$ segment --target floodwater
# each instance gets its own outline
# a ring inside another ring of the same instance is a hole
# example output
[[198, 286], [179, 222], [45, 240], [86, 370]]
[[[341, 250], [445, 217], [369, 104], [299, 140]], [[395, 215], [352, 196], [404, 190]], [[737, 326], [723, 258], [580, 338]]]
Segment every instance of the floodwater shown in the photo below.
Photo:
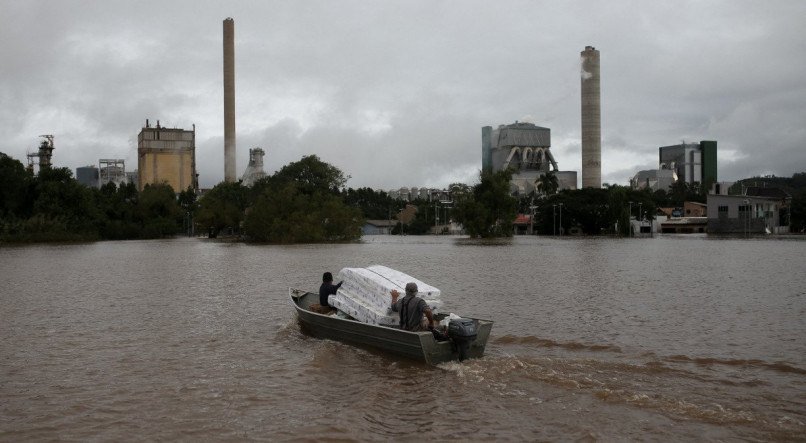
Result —
[[[192, 239], [0, 247], [0, 441], [78, 440], [82, 441], [181, 440], [219, 441], [317, 439], [387, 440], [732, 441], [806, 440], [806, 277], [803, 264], [805, 240], [743, 239], [718, 240], [700, 236], [665, 236], [649, 239], [519, 237], [490, 243], [455, 237], [376, 237], [348, 245], [260, 246]], [[433, 367], [301, 333], [286, 287], [317, 289], [322, 272], [382, 263], [443, 289], [444, 311], [495, 320], [485, 358]]]

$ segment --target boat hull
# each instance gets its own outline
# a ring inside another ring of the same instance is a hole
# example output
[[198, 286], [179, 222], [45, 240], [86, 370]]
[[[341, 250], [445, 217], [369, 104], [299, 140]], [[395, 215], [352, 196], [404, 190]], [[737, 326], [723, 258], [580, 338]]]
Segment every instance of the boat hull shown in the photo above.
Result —
[[[429, 364], [436, 364], [459, 359], [458, 348], [451, 341], [437, 342], [431, 332], [411, 332], [390, 327], [371, 325], [354, 320], [341, 318], [334, 315], [323, 315], [309, 310], [309, 305], [320, 302], [317, 294], [290, 288], [289, 295], [297, 313], [298, 319], [305, 331], [316, 337], [331, 339], [376, 349]], [[493, 322], [488, 320], [475, 319], [478, 323], [478, 333], [476, 339], [471, 343], [467, 354], [468, 358], [482, 358], [490, 334]]]

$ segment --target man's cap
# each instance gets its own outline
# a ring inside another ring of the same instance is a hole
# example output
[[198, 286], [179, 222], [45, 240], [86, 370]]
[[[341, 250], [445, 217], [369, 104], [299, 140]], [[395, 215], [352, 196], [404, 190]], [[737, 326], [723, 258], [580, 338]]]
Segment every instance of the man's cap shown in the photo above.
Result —
[[418, 292], [418, 288], [416, 284], [412, 282], [406, 284], [405, 289], [406, 293], [410, 293], [415, 294]]
[[332, 272], [325, 272], [323, 275], [323, 282], [328, 282], [333, 281], [333, 277], [331, 273]]

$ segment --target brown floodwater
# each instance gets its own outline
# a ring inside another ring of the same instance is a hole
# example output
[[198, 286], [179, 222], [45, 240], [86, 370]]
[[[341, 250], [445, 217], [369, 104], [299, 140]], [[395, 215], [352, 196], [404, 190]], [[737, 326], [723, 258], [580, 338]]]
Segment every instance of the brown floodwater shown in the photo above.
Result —
[[[82, 441], [181, 440], [232, 441], [255, 440], [561, 440], [601, 441], [804, 440], [806, 436], [806, 276], [803, 263], [806, 242], [797, 240], [745, 239], [716, 240], [701, 236], [667, 236], [651, 239], [560, 239], [531, 236], [485, 243], [458, 237], [374, 237], [347, 245], [260, 246], [192, 239], [0, 247], [0, 441], [78, 440]], [[323, 272], [382, 263], [443, 289], [444, 311], [495, 320], [485, 358], [431, 367], [378, 352], [303, 335], [287, 296], [288, 286], [316, 290]]]

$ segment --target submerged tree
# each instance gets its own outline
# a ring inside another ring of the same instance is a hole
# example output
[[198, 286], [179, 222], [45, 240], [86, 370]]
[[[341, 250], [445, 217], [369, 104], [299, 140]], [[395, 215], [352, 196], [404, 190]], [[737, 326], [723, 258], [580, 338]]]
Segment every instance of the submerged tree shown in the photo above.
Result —
[[213, 235], [217, 235], [221, 230], [230, 229], [235, 233], [239, 232], [247, 205], [247, 189], [238, 182], [232, 183], [223, 181], [214, 187], [199, 199], [195, 222], [201, 230], [208, 231]]
[[503, 170], [492, 173], [482, 172], [480, 176], [480, 183], [474, 186], [469, 194], [457, 201], [454, 216], [457, 221], [462, 223], [467, 233], [472, 237], [478, 237], [487, 238], [492, 237], [513, 236], [512, 223], [516, 219], [518, 200], [510, 194], [511, 171]]
[[360, 238], [363, 219], [360, 209], [346, 205], [338, 193], [338, 189], [347, 181], [339, 169], [320, 160], [315, 156], [306, 156], [300, 161], [285, 166], [274, 175], [258, 182], [253, 188], [253, 202], [246, 214], [244, 221], [244, 232], [251, 241], [275, 243], [300, 243], [348, 241]]

